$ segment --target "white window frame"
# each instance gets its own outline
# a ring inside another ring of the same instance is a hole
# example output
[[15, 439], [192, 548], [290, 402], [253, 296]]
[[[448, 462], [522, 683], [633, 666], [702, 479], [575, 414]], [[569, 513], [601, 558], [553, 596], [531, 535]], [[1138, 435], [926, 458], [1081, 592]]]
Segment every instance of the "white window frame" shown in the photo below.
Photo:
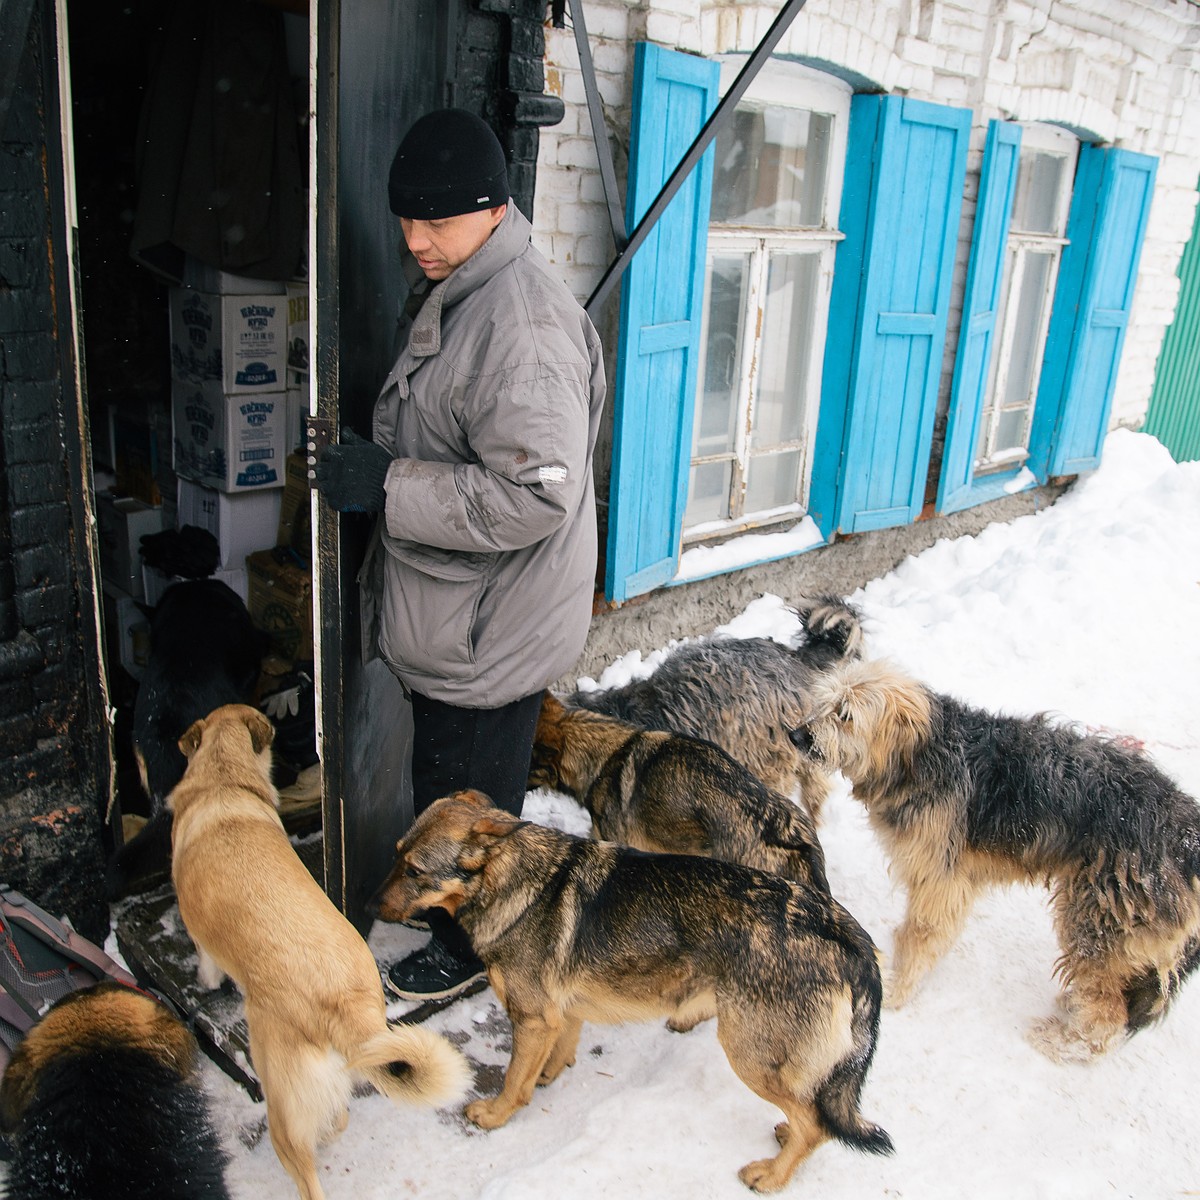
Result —
[[[741, 362], [745, 365], [738, 389], [730, 493], [731, 518], [685, 526], [682, 539], [686, 544], [797, 518], [805, 513], [810, 483], [836, 246], [844, 237], [837, 227], [841, 201], [852, 89], [844, 81], [793, 62], [773, 59], [763, 67], [743, 98], [754, 102], [830, 114], [833, 118], [824, 204], [820, 227], [811, 229], [717, 225], [709, 223], [705, 279], [715, 254], [750, 253], [751, 262]], [[759, 333], [763, 314], [760, 300], [765, 288], [771, 250], [794, 250], [818, 246], [817, 300], [805, 393], [810, 399], [799, 439], [773, 446], [770, 454], [800, 450], [799, 495], [794, 503], [746, 515], [742, 510], [757, 378]], [[720, 55], [722, 94], [727, 91], [746, 61], [746, 55]], [[696, 466], [730, 459], [727, 451], [717, 455], [701, 455], [690, 459], [689, 474]], [[700, 345], [708, 345], [709, 296], [706, 293]], [[703, 351], [697, 384], [697, 397], [703, 397]], [[701, 419], [698, 403], [695, 420]]]
[[[973, 446], [975, 474], [980, 475], [1013, 469], [1028, 458], [1038, 383], [1042, 367], [1054, 295], [1063, 248], [1069, 244], [1066, 237], [1012, 230], [1011, 221], [1004, 248], [1005, 260], [997, 338], [982, 414], [988, 419], [987, 451], [981, 456]], [[1003, 408], [997, 405], [997, 398], [1006, 395], [1012, 344], [1015, 336], [1018, 306], [1010, 303], [1011, 298], [1020, 294], [1026, 265], [1031, 253], [1054, 254], [1046, 280], [1040, 321], [1036, 331], [1033, 368], [1031, 375], [1032, 394], [1027, 398], [1023, 448], [996, 452], [995, 438]], [[1021, 155], [1031, 150], [1061, 154], [1068, 162], [1057, 200], [1055, 227], [1065, 231], [1081, 141], [1067, 130], [1044, 124], [1022, 124]]]

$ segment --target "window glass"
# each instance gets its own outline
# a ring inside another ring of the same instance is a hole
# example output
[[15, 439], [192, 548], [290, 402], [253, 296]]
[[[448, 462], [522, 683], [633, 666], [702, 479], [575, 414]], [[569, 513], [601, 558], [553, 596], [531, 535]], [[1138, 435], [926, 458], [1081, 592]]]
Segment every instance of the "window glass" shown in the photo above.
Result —
[[819, 261], [818, 253], [777, 253], [770, 254], [765, 302], [763, 308], [761, 363], [752, 431], [752, 450], [800, 439], [803, 431], [807, 379], [812, 343], [811, 315], [815, 306]]
[[789, 228], [819, 228], [822, 224], [829, 162], [832, 116], [796, 108], [743, 103], [718, 137], [710, 222], [715, 224]]
[[798, 450], [770, 455], [762, 455], [752, 458], [748, 469], [745, 507], [748, 512], [761, 512], [795, 503], [798, 488], [801, 457]]
[[690, 526], [726, 520], [730, 516], [729, 503], [731, 485], [732, 461], [705, 463], [692, 467], [690, 472], [688, 502], [685, 514], [685, 525]]
[[1010, 227], [1016, 231], [1039, 233], [1061, 236], [1060, 200], [1065, 157], [1060, 154], [1040, 151], [1021, 155]]
[[1000, 458], [1006, 456], [1023, 455], [1026, 448], [1028, 408], [1023, 406], [1002, 411], [999, 415], [996, 425], [996, 444], [995, 455]]
[[1007, 376], [1002, 404], [1026, 404], [1034, 392], [1035, 374], [1039, 360], [1040, 338], [1044, 315], [1049, 302], [1048, 286], [1055, 259], [1052, 253], [1029, 250], [1021, 255], [1021, 278], [1012, 301], [1016, 306], [1012, 327]]
[[750, 254], [714, 254], [709, 262], [702, 337], [704, 352], [693, 438], [693, 456], [703, 456], [733, 451], [742, 368], [742, 355], [749, 283]]

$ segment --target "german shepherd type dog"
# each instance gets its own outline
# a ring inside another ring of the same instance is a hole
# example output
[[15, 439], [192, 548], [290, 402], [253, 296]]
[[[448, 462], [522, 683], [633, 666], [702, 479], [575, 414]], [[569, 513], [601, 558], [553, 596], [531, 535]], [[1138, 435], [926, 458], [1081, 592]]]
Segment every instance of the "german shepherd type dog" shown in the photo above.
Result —
[[252, 1061], [264, 1090], [271, 1141], [304, 1200], [323, 1197], [314, 1159], [315, 1144], [345, 1129], [352, 1086], [362, 1078], [391, 1099], [438, 1105], [464, 1094], [470, 1075], [463, 1057], [444, 1039], [425, 1029], [388, 1027], [379, 970], [366, 943], [320, 888], [292, 847], [276, 811], [277, 795], [271, 781], [272, 722], [253, 706], [225, 705], [190, 727], [179, 741], [189, 766], [168, 800], [174, 814], [173, 875], [181, 916], [199, 954], [201, 984], [215, 988], [227, 974], [243, 993]]
[[133, 745], [143, 789], [150, 802], [150, 817], [144, 829], [113, 855], [108, 868], [108, 892], [114, 899], [131, 890], [165, 880], [170, 868], [170, 815], [165, 806], [166, 797], [182, 777], [187, 763], [178, 746], [179, 738], [192, 723], [223, 704], [252, 701], [269, 639], [254, 625], [241, 598], [223, 582], [213, 579], [179, 581], [167, 588], [151, 617], [150, 654], [134, 703]]
[[535, 735], [529, 785], [564, 791], [578, 799], [591, 815], [596, 837], [642, 850], [710, 856], [773, 872], [828, 892], [824, 855], [807, 811], [764, 786], [752, 773], [714, 743], [682, 734], [640, 730], [618, 719], [584, 709], [569, 709], [546, 691]]
[[750, 1188], [765, 1192], [783, 1188], [802, 1159], [830, 1137], [878, 1154], [892, 1150], [887, 1132], [863, 1119], [857, 1103], [875, 1048], [880, 1006], [880, 983], [874, 945], [852, 916], [826, 893], [733, 863], [687, 855], [651, 854], [575, 836], [515, 819], [477, 792], [463, 791], [437, 801], [419, 817], [398, 846], [398, 861], [371, 904], [382, 919], [400, 922], [419, 910], [438, 905], [455, 916], [487, 967], [489, 981], [513, 1023], [513, 1050], [500, 1095], [471, 1102], [466, 1117], [484, 1130], [498, 1128], [531, 1099], [535, 1084], [548, 1084], [573, 1063], [583, 1021], [613, 1023], [670, 1015], [681, 1028], [716, 1014], [718, 1037], [735, 1072], [755, 1093], [782, 1109], [788, 1119], [776, 1127], [779, 1155], [749, 1163], [738, 1174]]
[[0, 1120], [16, 1145], [4, 1194], [12, 1200], [73, 1200], [118, 1197], [135, 1200], [229, 1200], [223, 1174], [227, 1159], [210, 1119], [197, 1071], [198, 1050], [194, 1037], [166, 1007], [148, 995], [114, 982], [70, 992], [46, 1012], [17, 1048], [0, 1084]]
[[712, 741], [750, 769], [769, 789], [789, 797], [798, 786], [802, 802], [816, 821], [829, 789], [828, 773], [817, 763], [796, 751], [787, 733], [805, 720], [807, 697], [814, 682], [838, 663], [861, 656], [863, 638], [859, 613], [839, 597], [822, 597], [798, 602], [796, 609], [806, 633], [790, 648], [767, 638], [710, 638], [679, 645], [649, 677], [607, 690], [575, 691], [566, 698], [566, 703], [619, 718], [639, 728], [678, 732]]
[[1041, 880], [1049, 885], [1061, 956], [1056, 967], [1063, 984], [1059, 1013], [1034, 1027], [1033, 1044], [1054, 1059], [1086, 1059], [1163, 1016], [1184, 979], [1200, 962], [1200, 810], [1161, 770], [1113, 740], [1052, 725], [1044, 718], [996, 716], [939, 694], [881, 662], [850, 664], [813, 688], [814, 716], [793, 734], [798, 748], [849, 778], [908, 893], [906, 916], [897, 931], [888, 1003], [901, 1004], [959, 933], [978, 894], [988, 885]]

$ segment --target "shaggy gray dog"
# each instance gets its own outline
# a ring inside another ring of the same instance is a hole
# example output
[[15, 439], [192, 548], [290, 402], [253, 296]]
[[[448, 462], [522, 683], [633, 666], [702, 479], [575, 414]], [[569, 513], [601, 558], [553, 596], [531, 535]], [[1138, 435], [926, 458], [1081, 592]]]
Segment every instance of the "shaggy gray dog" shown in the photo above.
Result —
[[752, 771], [767, 787], [788, 797], [798, 787], [801, 800], [816, 821], [829, 788], [827, 768], [798, 753], [787, 734], [806, 719], [808, 696], [815, 681], [837, 664], [860, 657], [863, 640], [859, 612], [839, 597], [825, 596], [800, 601], [795, 607], [804, 631], [791, 648], [766, 638], [714, 638], [685, 643], [674, 650], [650, 676], [613, 689], [573, 692], [563, 702], [618, 718], [640, 728], [679, 733], [710, 740]]

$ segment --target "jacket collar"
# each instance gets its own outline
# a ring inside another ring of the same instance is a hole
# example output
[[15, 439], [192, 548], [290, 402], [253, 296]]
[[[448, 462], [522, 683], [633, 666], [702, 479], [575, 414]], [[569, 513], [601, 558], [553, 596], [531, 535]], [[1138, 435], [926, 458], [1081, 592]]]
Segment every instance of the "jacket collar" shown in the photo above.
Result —
[[505, 216], [480, 249], [442, 281], [432, 288], [414, 321], [409, 338], [409, 349], [415, 357], [425, 357], [439, 353], [441, 348], [441, 323], [443, 310], [449, 308], [484, 284], [523, 253], [530, 242], [531, 224], [510, 198]]

